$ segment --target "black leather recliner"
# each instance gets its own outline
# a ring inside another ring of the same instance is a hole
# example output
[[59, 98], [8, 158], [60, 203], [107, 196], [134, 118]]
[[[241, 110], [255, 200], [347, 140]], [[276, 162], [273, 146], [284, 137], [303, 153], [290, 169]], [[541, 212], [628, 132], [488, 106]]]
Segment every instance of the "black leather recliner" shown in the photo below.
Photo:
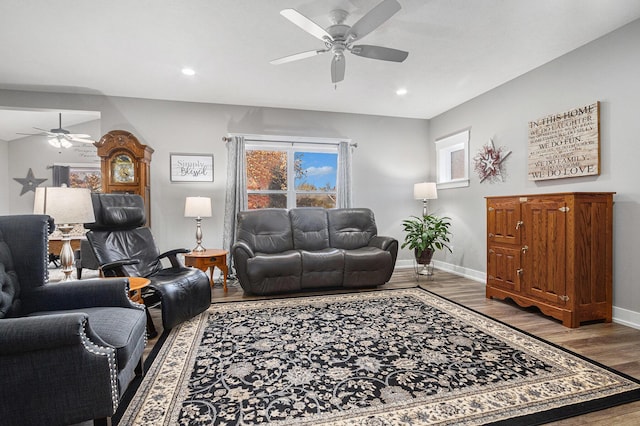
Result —
[[[89, 230], [86, 235], [104, 276], [134, 276], [148, 278], [151, 282], [142, 295], [146, 305], [156, 302], [158, 295], [161, 302], [163, 329], [168, 330], [206, 310], [210, 306], [211, 300], [210, 282], [206, 274], [201, 270], [183, 266], [176, 254], [190, 252], [186, 249], [176, 249], [160, 254], [149, 228], [145, 227], [144, 201], [139, 195], [129, 194], [106, 194], [92, 193], [92, 200], [96, 222], [84, 225]], [[162, 258], [167, 258], [172, 266], [165, 268], [161, 263]]]

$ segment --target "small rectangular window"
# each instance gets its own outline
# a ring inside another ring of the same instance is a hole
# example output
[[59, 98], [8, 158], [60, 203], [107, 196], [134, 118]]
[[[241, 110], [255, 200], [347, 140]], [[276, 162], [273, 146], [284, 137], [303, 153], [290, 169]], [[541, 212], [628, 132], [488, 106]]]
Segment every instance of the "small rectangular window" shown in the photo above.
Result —
[[470, 129], [464, 130], [436, 140], [437, 170], [437, 185], [438, 189], [443, 189], [469, 186], [469, 139]]

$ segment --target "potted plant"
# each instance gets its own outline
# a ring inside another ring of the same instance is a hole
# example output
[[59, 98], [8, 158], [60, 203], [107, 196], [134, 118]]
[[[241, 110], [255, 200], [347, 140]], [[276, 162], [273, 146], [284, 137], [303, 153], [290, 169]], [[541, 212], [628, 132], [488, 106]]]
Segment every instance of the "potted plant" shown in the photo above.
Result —
[[425, 265], [429, 264], [435, 251], [445, 248], [451, 252], [451, 248], [447, 245], [450, 241], [450, 233], [449, 228], [451, 224], [449, 217], [440, 217], [432, 215], [425, 215], [421, 217], [413, 216], [402, 222], [403, 229], [405, 233], [405, 238], [401, 248], [407, 247], [414, 250], [417, 263]]

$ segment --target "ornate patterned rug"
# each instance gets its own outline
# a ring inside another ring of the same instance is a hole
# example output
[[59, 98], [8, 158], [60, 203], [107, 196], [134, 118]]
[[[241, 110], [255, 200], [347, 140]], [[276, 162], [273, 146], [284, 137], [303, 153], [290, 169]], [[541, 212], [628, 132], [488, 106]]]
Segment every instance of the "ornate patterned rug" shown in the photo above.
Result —
[[119, 423], [125, 425], [222, 425], [268, 423], [281, 424], [337, 425], [440, 424], [472, 425], [505, 422], [521, 424], [536, 424], [572, 416], [640, 399], [640, 382], [419, 288], [215, 304], [204, 314], [172, 330]]

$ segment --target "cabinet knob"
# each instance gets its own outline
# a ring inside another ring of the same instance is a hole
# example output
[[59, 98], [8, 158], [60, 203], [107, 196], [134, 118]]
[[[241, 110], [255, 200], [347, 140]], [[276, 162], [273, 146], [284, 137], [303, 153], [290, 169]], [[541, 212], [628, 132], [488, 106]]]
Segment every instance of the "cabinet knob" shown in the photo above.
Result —
[[524, 225], [524, 222], [522, 221], [518, 221], [516, 224], [515, 228], [516, 230], [520, 228], [520, 227]]
[[522, 276], [523, 274], [523, 270], [524, 269], [520, 268], [516, 271], [518, 275], [518, 276]]
[[494, 236], [494, 234], [493, 233], [489, 233], [488, 236], [489, 238], [493, 238]]
[[522, 247], [521, 250], [524, 255], [528, 250], [529, 249], [527, 245], [526, 245]]

